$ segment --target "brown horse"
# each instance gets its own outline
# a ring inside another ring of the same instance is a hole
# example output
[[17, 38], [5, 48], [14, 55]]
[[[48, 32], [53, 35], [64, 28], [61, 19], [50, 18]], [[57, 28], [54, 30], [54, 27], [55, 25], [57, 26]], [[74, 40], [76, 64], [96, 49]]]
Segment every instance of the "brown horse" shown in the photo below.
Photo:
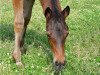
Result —
[[[59, 0], [40, 0], [40, 2], [42, 6], [44, 15], [45, 15], [46, 19], [46, 28], [48, 39], [50, 43], [54, 57], [54, 64], [57, 66], [63, 66], [65, 65], [65, 61], [64, 46], [65, 40], [68, 34], [68, 27], [65, 22], [65, 18], [69, 15], [70, 9], [68, 5], [62, 12]], [[35, 0], [13, 0], [14, 16], [14, 23], [15, 39], [15, 48], [13, 52], [13, 58], [15, 59], [16, 63], [16, 65], [22, 65], [21, 60], [22, 49], [23, 47], [24, 42], [24, 38], [27, 26], [30, 20], [32, 11], [33, 3], [34, 5]]]

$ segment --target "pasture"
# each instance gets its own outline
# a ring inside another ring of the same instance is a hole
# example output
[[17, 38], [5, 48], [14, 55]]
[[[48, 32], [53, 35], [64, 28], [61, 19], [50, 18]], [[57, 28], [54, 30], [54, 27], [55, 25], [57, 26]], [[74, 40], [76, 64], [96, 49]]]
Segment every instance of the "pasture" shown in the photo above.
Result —
[[[11, 55], [14, 48], [14, 32], [13, 27], [14, 16], [12, 8], [12, 0], [0, 0], [0, 75], [53, 75], [54, 71], [52, 57], [52, 53], [50, 49], [51, 49], [48, 42], [45, 29], [46, 29], [45, 18], [43, 14], [41, 4], [40, 6], [39, 0], [36, 0], [34, 5], [33, 8], [31, 20], [28, 26], [25, 39], [25, 44], [24, 46], [27, 51], [22, 57], [22, 61], [24, 64], [24, 68], [18, 68], [13, 61]], [[66, 56], [67, 64], [63, 70], [61, 75], [100, 75], [100, 0], [60, 0], [61, 2], [62, 8], [66, 7], [68, 4], [70, 7], [71, 11], [69, 15], [66, 19], [67, 24], [68, 22], [69, 31], [69, 35], [66, 40], [65, 47]]]

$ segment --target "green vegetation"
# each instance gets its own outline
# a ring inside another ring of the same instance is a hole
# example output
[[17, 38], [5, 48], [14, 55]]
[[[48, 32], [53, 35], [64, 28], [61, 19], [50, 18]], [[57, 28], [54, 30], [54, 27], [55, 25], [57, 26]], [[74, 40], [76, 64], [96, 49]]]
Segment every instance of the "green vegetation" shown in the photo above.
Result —
[[[0, 0], [0, 75], [53, 75], [54, 71], [52, 68], [52, 61], [53, 63], [52, 53], [50, 49], [50, 47], [48, 43], [46, 34], [45, 33], [45, 26], [46, 28], [45, 21], [45, 17], [43, 16], [42, 9], [38, 0], [36, 1], [34, 6], [33, 9], [32, 17], [27, 30], [25, 41], [25, 48], [27, 48], [27, 50], [26, 54], [22, 56], [22, 61], [24, 64], [24, 68], [18, 68], [12, 60], [12, 59], [11, 55], [14, 48], [14, 38], [13, 23], [14, 19], [13, 19], [12, 0]], [[100, 0], [61, 0], [61, 4], [63, 8], [67, 5], [69, 5], [71, 9], [71, 12], [66, 21], [68, 23], [69, 29], [70, 34], [66, 40], [65, 49], [66, 55], [67, 65], [64, 70], [63, 69], [62, 75], [100, 75], [100, 31]]]

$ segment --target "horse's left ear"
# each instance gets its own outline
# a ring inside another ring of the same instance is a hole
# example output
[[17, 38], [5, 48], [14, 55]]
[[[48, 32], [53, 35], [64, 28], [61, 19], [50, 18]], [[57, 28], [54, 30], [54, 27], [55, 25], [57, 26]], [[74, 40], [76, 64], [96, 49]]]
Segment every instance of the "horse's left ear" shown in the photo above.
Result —
[[69, 14], [70, 12], [70, 7], [68, 6], [61, 12], [65, 19]]
[[46, 18], [50, 18], [52, 14], [52, 10], [48, 7], [47, 7], [44, 14]]

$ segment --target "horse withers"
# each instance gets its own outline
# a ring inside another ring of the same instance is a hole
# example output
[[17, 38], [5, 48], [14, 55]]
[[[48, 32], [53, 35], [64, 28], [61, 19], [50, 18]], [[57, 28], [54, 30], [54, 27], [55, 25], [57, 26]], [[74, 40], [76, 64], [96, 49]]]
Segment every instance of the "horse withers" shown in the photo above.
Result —
[[[68, 26], [66, 25], [65, 18], [69, 15], [70, 9], [68, 5], [62, 12], [59, 0], [40, 0], [41, 6], [42, 6], [44, 15], [46, 19], [46, 28], [48, 39], [50, 43], [54, 57], [54, 62], [55, 66], [60, 67], [65, 65], [65, 53], [64, 48], [65, 40], [68, 35]], [[30, 20], [32, 11], [33, 3], [34, 5], [35, 0], [13, 0], [14, 17], [14, 24], [15, 40], [15, 45], [14, 50], [12, 55], [15, 61], [16, 61], [16, 65], [21, 66], [23, 65], [21, 61], [21, 55], [24, 50], [25, 49], [21, 49], [23, 48], [24, 40], [25, 35], [27, 26]]]

